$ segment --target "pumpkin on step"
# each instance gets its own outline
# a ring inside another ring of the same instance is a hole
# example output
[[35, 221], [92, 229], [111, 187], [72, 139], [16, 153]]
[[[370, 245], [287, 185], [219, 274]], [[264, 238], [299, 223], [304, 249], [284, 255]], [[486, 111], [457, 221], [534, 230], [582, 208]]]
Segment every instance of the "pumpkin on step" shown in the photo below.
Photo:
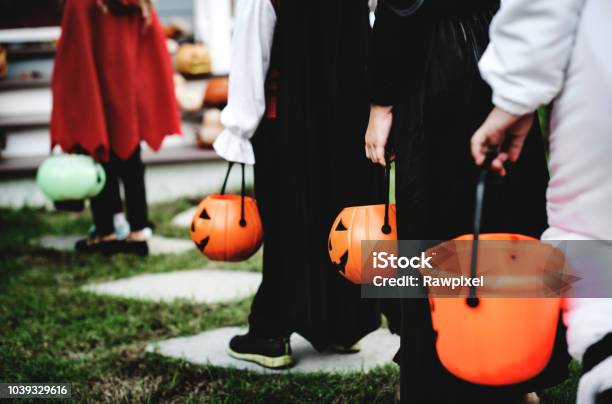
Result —
[[228, 78], [215, 78], [207, 81], [206, 86], [204, 97], [204, 105], [210, 107], [222, 107], [227, 104], [228, 96]]
[[209, 50], [202, 44], [182, 44], [180, 47], [175, 57], [175, 63], [177, 71], [182, 74], [189, 76], [198, 76], [208, 74], [211, 72], [211, 60]]

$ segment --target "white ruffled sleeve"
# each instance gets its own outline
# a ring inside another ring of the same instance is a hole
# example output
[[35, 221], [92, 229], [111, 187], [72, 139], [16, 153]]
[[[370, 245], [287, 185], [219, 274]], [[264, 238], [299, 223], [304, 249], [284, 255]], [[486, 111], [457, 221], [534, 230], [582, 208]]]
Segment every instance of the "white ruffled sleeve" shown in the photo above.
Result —
[[237, 6], [237, 13], [232, 41], [232, 59], [229, 78], [228, 103], [221, 115], [221, 122], [224, 127], [223, 131], [214, 142], [213, 146], [218, 155], [229, 161], [251, 164], [255, 164], [255, 158], [250, 139], [254, 134], [265, 111], [265, 92], [264, 85], [270, 61], [270, 57], [276, 19], [276, 14], [270, 0], [240, 0]]

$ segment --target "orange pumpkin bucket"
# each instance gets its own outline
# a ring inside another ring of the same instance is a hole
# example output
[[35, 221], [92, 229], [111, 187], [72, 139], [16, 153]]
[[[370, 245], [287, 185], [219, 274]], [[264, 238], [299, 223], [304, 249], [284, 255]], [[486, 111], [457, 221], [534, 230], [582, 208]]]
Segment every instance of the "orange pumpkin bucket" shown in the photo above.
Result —
[[331, 260], [335, 265], [339, 273], [354, 284], [371, 284], [375, 275], [383, 275], [387, 277], [393, 277], [395, 270], [383, 271], [379, 269], [375, 271], [369, 266], [362, 262], [361, 242], [367, 240], [397, 240], [396, 213], [396, 205], [389, 203], [390, 172], [388, 164], [386, 171], [387, 189], [386, 187], [387, 199], [386, 204], [350, 207], [344, 208], [333, 223], [328, 240], [328, 252]]
[[[473, 383], [495, 386], [515, 384], [528, 380], [540, 373], [547, 365], [552, 355], [562, 301], [557, 297], [500, 297], [477, 297], [476, 287], [470, 287], [468, 298], [430, 296], [430, 302], [433, 327], [437, 333], [436, 348], [440, 360], [447, 370], [459, 378]], [[553, 253], [554, 248], [530, 237], [518, 234], [479, 234], [485, 183], [488, 167], [481, 172], [477, 190], [474, 235], [461, 236], [454, 240], [472, 240], [470, 249], [463, 255], [469, 264], [471, 278], [477, 278], [477, 265], [481, 268], [505, 265], [503, 272], [509, 273], [520, 270], [519, 266], [537, 265], [538, 257]], [[529, 243], [526, 249], [509, 249], [494, 252], [484, 251], [479, 255], [478, 240], [493, 240]]]
[[211, 260], [222, 261], [241, 261], [247, 259], [255, 253], [262, 244], [263, 232], [261, 220], [255, 200], [245, 195], [244, 164], [242, 164], [242, 184], [241, 195], [225, 194], [226, 185], [233, 163], [230, 163], [220, 194], [209, 195], [200, 202], [193, 218], [190, 230], [190, 236], [200, 251]]
[[[388, 205], [388, 219], [389, 225], [388, 229], [384, 228], [386, 204], [364, 206], [348, 207], [343, 210], [336, 219], [329, 236], [328, 249], [330, 258], [337, 268], [340, 274], [355, 284], [371, 284], [375, 275], [381, 275], [383, 271], [379, 269], [375, 272], [368, 267], [362, 264], [361, 242], [365, 240], [397, 240], [396, 217], [395, 205]], [[385, 274], [386, 278], [393, 275]]]

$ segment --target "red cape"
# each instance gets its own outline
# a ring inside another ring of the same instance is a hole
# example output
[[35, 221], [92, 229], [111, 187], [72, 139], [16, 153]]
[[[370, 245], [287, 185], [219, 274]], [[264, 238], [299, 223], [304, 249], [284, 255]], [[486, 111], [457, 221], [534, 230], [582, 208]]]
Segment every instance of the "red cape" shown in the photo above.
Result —
[[108, 160], [110, 149], [121, 159], [127, 159], [135, 150], [141, 140], [145, 140], [152, 149], [158, 150], [165, 136], [180, 133], [180, 117], [174, 94], [173, 69], [165, 43], [165, 38], [157, 16], [154, 12], [151, 25], [146, 26], [139, 12], [123, 16], [102, 13], [95, 0], [67, 0], [65, 5], [61, 37], [58, 44], [52, 81], [53, 105], [51, 120], [51, 139], [52, 147], [59, 144], [64, 151], [71, 152], [79, 145], [97, 159]]

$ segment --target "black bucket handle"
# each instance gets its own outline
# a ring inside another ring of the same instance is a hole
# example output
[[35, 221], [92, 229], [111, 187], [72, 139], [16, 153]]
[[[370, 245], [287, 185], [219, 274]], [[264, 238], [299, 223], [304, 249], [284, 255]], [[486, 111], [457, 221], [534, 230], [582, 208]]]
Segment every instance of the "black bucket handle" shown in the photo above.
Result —
[[[488, 152], [479, 174], [476, 190], [475, 200], [474, 219], [473, 226], [474, 228], [471, 255], [470, 272], [470, 278], [473, 279], [477, 277], [477, 265], [479, 241], [482, 221], [482, 214], [486, 182], [493, 160], [497, 157], [497, 152]], [[479, 299], [476, 295], [476, 289], [471, 282], [469, 289], [469, 294], [466, 300], [468, 306], [474, 308], [479, 305]]]
[[391, 233], [392, 229], [390, 225], [389, 217], [390, 195], [391, 168], [391, 163], [392, 162], [388, 161], [385, 167], [385, 179], [386, 183], [385, 190], [385, 201], [384, 218], [384, 222], [381, 230], [383, 234], [387, 235]]
[[[244, 210], [245, 204], [245, 164], [240, 162], [241, 168], [241, 217], [239, 223], [240, 227], [244, 227], [248, 224], [246, 223]], [[227, 184], [230, 173], [235, 162], [228, 162], [228, 167], [223, 183], [220, 193], [221, 195], [225, 195], [226, 189]]]

